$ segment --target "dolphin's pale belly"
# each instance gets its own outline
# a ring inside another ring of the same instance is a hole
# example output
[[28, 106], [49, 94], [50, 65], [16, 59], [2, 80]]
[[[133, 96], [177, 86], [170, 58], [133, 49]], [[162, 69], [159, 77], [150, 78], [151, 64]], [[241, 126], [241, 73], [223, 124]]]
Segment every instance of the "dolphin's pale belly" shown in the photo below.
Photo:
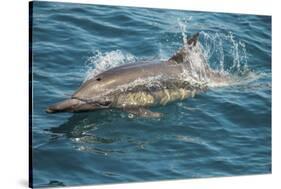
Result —
[[167, 89], [159, 90], [151, 92], [152, 91], [141, 91], [125, 93], [118, 95], [118, 97], [113, 105], [117, 108], [128, 108], [141, 107], [145, 107], [159, 105], [165, 105], [170, 102], [186, 99], [186, 98], [195, 96], [196, 91], [194, 90], [189, 90], [182, 88], [179, 88], [175, 89]]

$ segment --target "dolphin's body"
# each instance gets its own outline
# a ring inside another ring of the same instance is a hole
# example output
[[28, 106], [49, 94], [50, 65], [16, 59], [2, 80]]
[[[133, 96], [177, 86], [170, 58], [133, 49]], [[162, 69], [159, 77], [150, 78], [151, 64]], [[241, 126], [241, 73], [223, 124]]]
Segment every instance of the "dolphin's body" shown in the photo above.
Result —
[[[61, 112], [72, 112], [89, 111], [107, 108], [119, 108], [134, 114], [141, 116], [156, 117], [160, 116], [160, 113], [150, 111], [146, 108], [157, 105], [163, 105], [178, 100], [182, 100], [193, 96], [200, 91], [205, 90], [207, 86], [203, 83], [197, 83], [192, 81], [192, 77], [188, 78], [191, 80], [186, 79], [186, 75], [192, 75], [191, 71], [191, 65], [186, 58], [189, 56], [189, 52], [197, 45], [198, 35], [197, 34], [187, 40], [187, 44], [171, 58], [169, 60], [161, 62], [143, 62], [135, 64], [128, 64], [113, 68], [99, 74], [83, 83], [80, 87], [71, 97], [71, 98], [48, 107], [46, 112], [50, 113]], [[220, 80], [220, 75], [212, 70], [205, 64], [204, 72], [205, 76], [214, 78], [214, 80]], [[202, 70], [197, 70], [193, 68], [193, 72], [202, 72]]]

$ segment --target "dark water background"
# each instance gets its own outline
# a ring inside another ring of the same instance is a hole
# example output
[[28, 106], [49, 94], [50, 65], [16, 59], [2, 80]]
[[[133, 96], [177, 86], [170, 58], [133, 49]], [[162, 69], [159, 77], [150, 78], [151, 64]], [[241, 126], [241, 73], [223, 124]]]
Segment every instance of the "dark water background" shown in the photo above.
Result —
[[[33, 8], [33, 36], [32, 49], [33, 57], [32, 68], [33, 102], [32, 127], [33, 181], [35, 187], [50, 186], [62, 186], [145, 181], [168, 179], [176, 179], [270, 173], [271, 169], [271, 17], [263, 16], [151, 9], [40, 2], [35, 2]], [[46, 114], [45, 110], [47, 106], [70, 96], [98, 65], [103, 68], [141, 59], [167, 59], [181, 46], [183, 36], [200, 31], [200, 41], [209, 59], [209, 63], [214, 69], [222, 68], [226, 71], [241, 77], [241, 82], [235, 85], [211, 88], [205, 93], [199, 94], [195, 98], [173, 103], [163, 107], [156, 107], [151, 109], [164, 113], [164, 117], [157, 119], [129, 118], [127, 113], [116, 110], [110, 110], [82, 113]]]

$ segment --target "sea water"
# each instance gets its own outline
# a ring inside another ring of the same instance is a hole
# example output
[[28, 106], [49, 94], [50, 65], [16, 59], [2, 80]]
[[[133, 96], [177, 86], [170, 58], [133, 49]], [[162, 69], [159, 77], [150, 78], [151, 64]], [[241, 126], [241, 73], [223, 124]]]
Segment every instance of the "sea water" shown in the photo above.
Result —
[[[230, 14], [173, 10], [121, 7], [45, 2], [34, 2], [32, 14], [32, 108], [32, 180], [35, 187], [80, 185], [193, 178], [271, 173], [271, 17], [241, 14]], [[205, 59], [212, 69], [235, 76], [235, 82], [219, 86], [210, 85], [208, 90], [189, 99], [150, 109], [164, 114], [160, 119], [150, 119], [130, 116], [125, 112], [116, 109], [81, 113], [46, 114], [45, 110], [48, 105], [70, 97], [84, 81], [105, 70], [127, 63], [137, 63], [142, 60], [167, 60], [181, 47], [186, 37], [200, 31], [199, 40]]]

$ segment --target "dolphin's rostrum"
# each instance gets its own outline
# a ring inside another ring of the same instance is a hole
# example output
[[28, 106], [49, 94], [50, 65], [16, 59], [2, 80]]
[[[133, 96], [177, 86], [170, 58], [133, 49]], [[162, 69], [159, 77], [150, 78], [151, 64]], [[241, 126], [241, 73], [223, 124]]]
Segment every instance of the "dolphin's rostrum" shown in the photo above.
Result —
[[147, 108], [157, 105], [164, 105], [170, 102], [181, 100], [192, 97], [197, 93], [205, 90], [208, 86], [203, 82], [196, 82], [202, 75], [206, 78], [211, 78], [219, 80], [220, 74], [213, 71], [205, 64], [197, 69], [192, 66], [191, 61], [189, 57], [194, 48], [200, 49], [198, 42], [199, 32], [186, 40], [187, 41], [183, 48], [181, 49], [167, 61], [157, 62], [141, 62], [133, 64], [128, 64], [113, 68], [103, 72], [84, 82], [76, 92], [68, 99], [50, 106], [47, 108], [46, 112], [50, 113], [63, 112], [72, 112], [89, 111], [108, 108], [118, 108], [139, 116], [150, 117], [159, 117], [161, 114], [157, 112], [152, 112]]

